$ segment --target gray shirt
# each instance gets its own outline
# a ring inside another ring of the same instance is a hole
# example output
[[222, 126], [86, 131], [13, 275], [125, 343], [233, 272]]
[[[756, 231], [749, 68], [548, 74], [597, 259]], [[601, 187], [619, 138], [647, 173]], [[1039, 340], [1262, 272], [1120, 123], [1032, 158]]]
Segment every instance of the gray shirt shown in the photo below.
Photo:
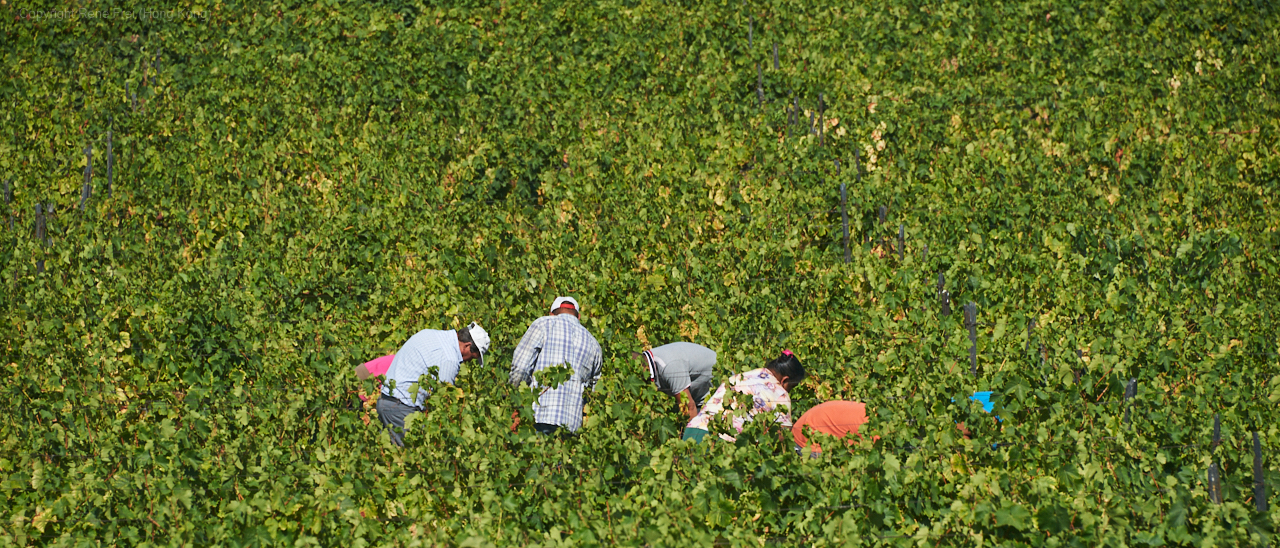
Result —
[[650, 351], [654, 357], [655, 377], [659, 390], [673, 396], [688, 388], [699, 408], [703, 407], [705, 400], [713, 386], [712, 377], [717, 355], [715, 351], [697, 344], [686, 342], [676, 342], [654, 348]]

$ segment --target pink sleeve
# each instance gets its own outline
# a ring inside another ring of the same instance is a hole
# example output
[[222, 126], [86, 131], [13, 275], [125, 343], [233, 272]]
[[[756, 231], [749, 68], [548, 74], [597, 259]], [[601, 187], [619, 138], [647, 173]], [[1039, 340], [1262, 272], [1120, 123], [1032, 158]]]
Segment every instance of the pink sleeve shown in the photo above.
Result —
[[364, 364], [365, 368], [370, 372], [371, 376], [376, 376], [385, 375], [393, 361], [395, 354], [391, 354], [369, 361]]

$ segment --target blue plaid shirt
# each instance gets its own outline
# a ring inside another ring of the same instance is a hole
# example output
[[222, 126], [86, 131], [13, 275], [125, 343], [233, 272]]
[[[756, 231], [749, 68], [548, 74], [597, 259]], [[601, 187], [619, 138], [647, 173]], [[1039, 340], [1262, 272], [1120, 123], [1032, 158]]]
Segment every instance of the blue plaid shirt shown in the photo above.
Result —
[[[597, 341], [572, 313], [538, 318], [531, 324], [515, 350], [509, 380], [513, 384], [529, 383], [535, 388], [541, 388], [539, 399], [534, 405], [535, 422], [559, 425], [575, 433], [581, 427], [583, 415], [583, 398], [586, 387], [593, 388], [602, 371], [602, 351]], [[574, 371], [572, 378], [555, 388], [540, 387], [533, 377], [534, 372], [563, 364], [569, 365]]]

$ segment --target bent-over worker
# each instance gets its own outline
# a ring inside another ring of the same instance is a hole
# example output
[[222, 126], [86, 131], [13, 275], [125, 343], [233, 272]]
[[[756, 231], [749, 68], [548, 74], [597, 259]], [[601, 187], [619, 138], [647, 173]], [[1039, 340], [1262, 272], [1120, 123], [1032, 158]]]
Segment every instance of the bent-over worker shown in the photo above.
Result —
[[660, 392], [676, 397], [681, 410], [689, 419], [693, 419], [705, 404], [712, 385], [712, 375], [717, 356], [716, 352], [706, 347], [688, 342], [674, 342], [645, 351], [638, 355], [646, 366], [650, 380]]
[[[745, 422], [759, 414], [773, 415], [776, 423], [789, 428], [792, 424], [790, 416], [791, 401], [788, 393], [801, 383], [807, 375], [799, 359], [789, 350], [784, 350], [779, 357], [769, 362], [762, 368], [748, 371], [732, 377], [721, 385], [696, 417], [689, 422], [682, 437], [699, 441], [709, 433], [710, 421], [725, 411], [724, 401], [730, 388], [734, 391], [752, 396], [753, 404], [746, 417], [733, 417], [732, 426], [738, 432], [742, 432]], [[720, 434], [721, 438], [733, 442], [735, 438], [727, 434]], [[735, 409], [737, 404], [731, 404]]]
[[417, 385], [421, 377], [430, 375], [431, 368], [436, 368], [436, 378], [439, 382], [453, 383], [463, 362], [477, 360], [483, 365], [483, 355], [490, 347], [490, 338], [486, 331], [473, 321], [467, 328], [456, 330], [422, 330], [410, 338], [395, 355], [386, 373], [386, 383], [381, 388], [382, 395], [376, 405], [379, 418], [389, 431], [393, 443], [402, 446], [405, 420], [412, 413], [423, 412], [428, 393], [427, 389], [416, 390], [416, 396], [411, 394], [411, 387]]

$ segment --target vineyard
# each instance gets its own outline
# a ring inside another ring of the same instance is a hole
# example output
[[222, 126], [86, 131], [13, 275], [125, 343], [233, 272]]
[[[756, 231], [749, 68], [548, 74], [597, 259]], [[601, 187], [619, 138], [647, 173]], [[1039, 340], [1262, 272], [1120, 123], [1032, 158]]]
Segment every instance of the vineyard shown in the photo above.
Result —
[[[453, 8], [393, 0], [369, 2], [109, 4], [0, 2], [4, 78], [0, 80], [0, 286], [0, 546], [510, 546], [625, 545], [1276, 546], [1280, 523], [1280, 11], [1273, 2], [876, 2], [458, 2]], [[855, 446], [808, 459], [757, 420], [733, 443], [680, 441], [686, 419], [673, 399], [654, 390], [631, 352], [683, 339], [717, 350], [716, 383], [792, 349], [811, 374], [793, 393], [792, 417], [830, 399], [865, 401], [870, 418]], [[506, 383], [514, 346], [557, 294], [574, 296], [604, 353], [604, 369], [576, 438], [543, 437], [531, 430], [533, 391]], [[475, 320], [494, 337], [483, 367], [468, 361], [453, 384], [432, 387], [427, 414], [411, 421], [403, 449], [390, 443], [352, 367], [395, 350], [419, 329], [455, 329]], [[993, 391], [991, 413], [967, 395]]]

